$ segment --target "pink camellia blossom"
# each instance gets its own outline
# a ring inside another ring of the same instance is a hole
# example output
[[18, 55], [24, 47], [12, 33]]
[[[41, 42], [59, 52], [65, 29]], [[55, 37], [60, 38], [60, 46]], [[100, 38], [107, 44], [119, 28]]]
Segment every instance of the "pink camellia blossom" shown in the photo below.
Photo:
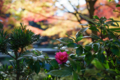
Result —
[[66, 63], [67, 59], [68, 61], [68, 56], [67, 52], [57, 52], [55, 56], [56, 60], [59, 64]]

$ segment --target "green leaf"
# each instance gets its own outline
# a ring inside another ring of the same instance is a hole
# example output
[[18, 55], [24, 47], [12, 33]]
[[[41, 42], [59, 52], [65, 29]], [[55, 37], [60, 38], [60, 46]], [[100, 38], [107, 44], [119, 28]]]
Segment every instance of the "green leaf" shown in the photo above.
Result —
[[118, 21], [119, 23], [120, 21], [115, 20], [111, 19], [108, 20], [111, 20], [103, 24], [107, 25], [105, 24], [110, 25], [112, 25], [118, 27], [119, 27]]
[[81, 35], [83, 34], [79, 31], [76, 33], [76, 38], [80, 36]]
[[10, 65], [9, 64], [8, 69], [11, 69], [12, 65]]
[[[85, 71], [84, 76], [86, 77], [90, 76], [94, 76], [100, 71], [93, 68], [93, 69], [86, 68]], [[88, 80], [89, 80], [89, 79], [88, 78]], [[91, 80], [91, 79], [90, 78], [90, 80]]]
[[113, 45], [112, 47], [111, 45], [111, 49], [112, 53], [118, 56], [120, 55], [119, 52], [120, 54], [119, 48], [117, 46]]
[[103, 65], [98, 61], [100, 60], [95, 59], [91, 62], [97, 69], [101, 69], [101, 70], [105, 69]]
[[109, 37], [116, 38], [116, 37], [113, 32], [108, 30], [108, 33]]
[[87, 64], [90, 64], [94, 57], [93, 56], [91, 52], [87, 52], [89, 53], [86, 53], [85, 60]]
[[120, 7], [120, 4], [117, 4], [116, 7]]
[[117, 58], [116, 61], [119, 66], [120, 64], [120, 59]]
[[107, 72], [113, 75], [117, 75], [116, 71], [113, 69], [106, 69], [106, 73]]
[[76, 42], [77, 42], [83, 39], [83, 35], [81, 34], [80, 36], [76, 37]]
[[88, 51], [91, 51], [92, 47], [89, 45], [85, 45], [85, 49]]
[[3, 29], [3, 25], [0, 21], [0, 29]]
[[74, 47], [72, 48], [77, 47], [77, 44], [75, 43], [68, 43], [67, 46], [70, 47]]
[[83, 28], [79, 31], [82, 33], [84, 33], [88, 28], [87, 26], [86, 28]]
[[106, 59], [104, 54], [99, 52], [98, 52], [97, 56], [98, 60], [102, 63], [106, 63]]
[[75, 72], [73, 72], [73, 80], [78, 80], [78, 74]]
[[38, 74], [40, 70], [40, 65], [38, 61], [36, 62], [35, 62], [33, 67], [36, 73]]
[[99, 19], [99, 17], [95, 15], [96, 16], [92, 16], [94, 17], [92, 18]]
[[92, 80], [98, 80], [96, 78], [92, 78]]
[[86, 20], [91, 22], [95, 24], [97, 24], [97, 23], [93, 21], [93, 20], [88, 17], [85, 16], [81, 14], [79, 15]]
[[91, 26], [89, 29], [93, 31], [99, 31], [96, 26]]
[[21, 27], [23, 27], [23, 23], [20, 23]]
[[77, 62], [77, 71], [80, 72], [81, 68], [80, 64], [81, 63]]
[[76, 53], [79, 57], [83, 52], [83, 48], [84, 47], [80, 46], [76, 49]]
[[109, 64], [107, 60], [105, 64], [104, 62], [103, 64], [106, 69], [109, 69]]
[[119, 27], [119, 24], [117, 24], [111, 23], [111, 26], [114, 26]]
[[26, 60], [27, 63], [29, 63], [29, 66], [33, 71], [34, 69], [33, 65], [34, 66], [33, 64], [33, 60]]
[[114, 32], [120, 33], [120, 31], [119, 30], [117, 30], [115, 31]]
[[93, 34], [92, 33], [91, 38], [98, 40], [99, 39], [100, 39], [97, 35]]
[[96, 44], [95, 45], [94, 43], [93, 48], [96, 53], [99, 49], [99, 46]]
[[73, 43], [73, 40], [67, 37], [63, 37], [65, 38], [56, 39], [59, 41], [66, 44], [71, 43]]
[[120, 30], [120, 28], [110, 28], [109, 30], [113, 31]]
[[75, 71], [77, 70], [77, 64], [73, 59], [69, 58], [68, 58], [70, 62], [70, 63]]
[[58, 68], [58, 64], [56, 60], [54, 59], [50, 61], [50, 63], [54, 68]]
[[100, 23], [104, 24], [107, 19], [105, 18], [107, 17], [102, 17], [99, 19]]
[[47, 73], [47, 74], [58, 77], [63, 77], [72, 75], [72, 69], [69, 67], [64, 69], [58, 70], [53, 70]]

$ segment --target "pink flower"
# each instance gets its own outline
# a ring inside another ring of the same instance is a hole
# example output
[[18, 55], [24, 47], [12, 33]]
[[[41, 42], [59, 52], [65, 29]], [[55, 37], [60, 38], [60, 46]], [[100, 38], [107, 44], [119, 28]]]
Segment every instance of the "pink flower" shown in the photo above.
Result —
[[57, 52], [55, 56], [56, 60], [59, 64], [66, 63], [67, 59], [68, 61], [68, 56], [67, 52]]

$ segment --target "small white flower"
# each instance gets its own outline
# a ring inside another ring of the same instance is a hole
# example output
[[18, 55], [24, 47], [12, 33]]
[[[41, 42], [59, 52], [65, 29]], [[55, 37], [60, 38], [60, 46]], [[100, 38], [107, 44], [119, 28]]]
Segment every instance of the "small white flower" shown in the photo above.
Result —
[[37, 61], [37, 57], [34, 56], [32, 57], [34, 61]]

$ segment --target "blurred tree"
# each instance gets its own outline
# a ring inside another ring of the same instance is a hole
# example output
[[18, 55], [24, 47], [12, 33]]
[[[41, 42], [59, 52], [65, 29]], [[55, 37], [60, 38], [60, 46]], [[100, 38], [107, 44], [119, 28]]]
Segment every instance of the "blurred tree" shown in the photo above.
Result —
[[5, 23], [10, 24], [14, 24], [15, 26], [19, 26], [20, 21], [21, 22], [25, 24], [25, 25], [29, 25], [29, 22], [32, 21], [36, 23], [37, 21], [38, 23], [36, 24], [43, 24], [39, 22], [42, 22], [43, 20], [47, 20], [47, 18], [52, 17], [54, 15], [54, 11], [56, 11], [56, 8], [52, 6], [54, 2], [55, 1], [49, 0], [40, 0], [42, 1], [38, 0], [11, 0], [7, 1], [9, 0], [4, 0], [4, 5], [2, 9], [5, 10], [6, 13], [4, 14], [8, 14], [6, 15], [10, 14], [9, 18], [7, 18], [7, 21], [9, 21]]
[[102, 1], [98, 0], [96, 4], [95, 5], [95, 10], [94, 15], [97, 15], [99, 17], [106, 17], [108, 19], [112, 17], [118, 18], [120, 15], [120, 13], [119, 13], [115, 11], [120, 10], [120, 8], [115, 6], [120, 3], [117, 3], [113, 0], [110, 2], [106, 1], [108, 0], [104, 0]]
[[[92, 19], [93, 19], [93, 16], [96, 15], [99, 17], [106, 17], [107, 19], [113, 17], [119, 17], [120, 14], [118, 12], [114, 12], [115, 10], [119, 10], [119, 8], [116, 8], [116, 4], [119, 4], [114, 1], [116, 0], [110, 0], [112, 1], [108, 0], [86, 0], [86, 5], [85, 5], [88, 11], [87, 15], [86, 13], [82, 13], [81, 6], [79, 5], [79, 1], [81, 0], [76, 0], [74, 1], [78, 1], [78, 5], [74, 5], [74, 3], [72, 3], [72, 0], [68, 0], [69, 4], [71, 5], [74, 10], [74, 12], [72, 12], [64, 5], [66, 4], [61, 4], [62, 7], [69, 13], [73, 14], [76, 18], [79, 23], [79, 24], [83, 24], [81, 22], [84, 20], [85, 21], [89, 23], [89, 24], [93, 24], [90, 20], [86, 19], [86, 16]], [[92, 33], [97, 34], [97, 33], [93, 31]], [[61, 2], [59, 0], [56, 1]], [[88, 26], [91, 27], [93, 26]]]
[[[103, 16], [108, 18], [113, 17], [118, 17], [119, 15], [119, 13], [115, 12], [112, 11], [120, 8], [115, 8], [116, 4], [114, 0], [111, 0], [109, 3], [109, 0], [86, 0], [86, 4], [82, 5], [80, 5], [79, 2], [81, 0], [75, 0], [78, 4], [73, 4], [72, 0], [68, 0], [68, 2], [74, 10], [72, 13], [65, 5], [60, 3], [60, 0], [4, 0], [4, 4], [2, 9], [7, 15], [5, 16], [8, 16], [3, 22], [10, 26], [14, 27], [15, 26], [19, 26], [20, 21], [26, 25], [28, 25], [27, 29], [30, 29], [37, 34], [40, 34], [46, 36], [52, 36], [53, 39], [60, 37], [66, 37], [66, 33], [69, 34], [71, 34], [72, 32], [73, 36], [76, 32], [77, 31], [83, 27], [88, 27], [87, 24], [91, 22], [85, 18], [86, 16], [92, 19], [93, 19], [93, 16], [96, 15], [99, 17], [103, 17]], [[58, 16], [55, 14], [59, 9], [63, 11], [65, 11], [68, 13], [63, 13], [63, 16]], [[62, 6], [60, 7], [55, 6], [57, 2], [58, 3]], [[92, 32], [89, 30], [87, 30], [86, 33], [89, 34]], [[34, 25], [35, 27], [32, 26]], [[2, 3], [3, 5], [3, 2]], [[43, 31], [44, 30], [46, 31]]]

